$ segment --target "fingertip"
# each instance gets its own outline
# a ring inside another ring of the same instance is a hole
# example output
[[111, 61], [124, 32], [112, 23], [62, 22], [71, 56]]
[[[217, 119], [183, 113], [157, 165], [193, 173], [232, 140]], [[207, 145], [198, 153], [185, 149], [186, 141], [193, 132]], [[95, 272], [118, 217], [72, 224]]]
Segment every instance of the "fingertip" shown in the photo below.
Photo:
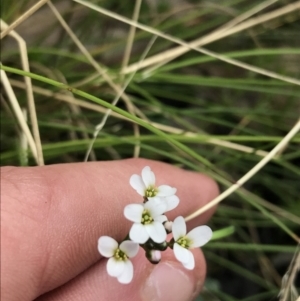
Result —
[[149, 275], [142, 284], [141, 289], [141, 296], [143, 301], [160, 300], [186, 301], [194, 299], [199, 293], [204, 283], [206, 268], [205, 260], [201, 251], [198, 249], [193, 251], [193, 256], [194, 254], [196, 264], [194, 270], [189, 270], [183, 267], [183, 265], [175, 259], [172, 251], [167, 251], [162, 261], [154, 267]]

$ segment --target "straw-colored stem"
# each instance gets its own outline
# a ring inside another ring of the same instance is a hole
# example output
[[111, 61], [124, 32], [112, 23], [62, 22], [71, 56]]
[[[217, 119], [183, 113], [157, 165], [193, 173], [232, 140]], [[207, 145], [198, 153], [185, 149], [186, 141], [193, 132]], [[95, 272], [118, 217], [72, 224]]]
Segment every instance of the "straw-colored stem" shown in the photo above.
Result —
[[[213, 41], [217, 40], [222, 39], [224, 35], [224, 32], [234, 27], [241, 22], [244, 21], [269, 6], [279, 1], [280, 0], [268, 0], [259, 4], [251, 9], [240, 15], [231, 20], [224, 25], [221, 26], [217, 29], [206, 35], [206, 36], [196, 40], [191, 43], [195, 42], [195, 46], [200, 47], [198, 46], [203, 46], [208, 43], [204, 41], [209, 40]], [[155, 70], [170, 62], [179, 56], [180, 55], [172, 56], [174, 55], [170, 56], [164, 60], [159, 62], [153, 66], [149, 68], [144, 71], [145, 74], [150, 74]], [[190, 51], [185, 48], [184, 47], [184, 53], [188, 51]], [[125, 71], [127, 70], [123, 70], [123, 72]]]
[[[101, 67], [99, 63], [93, 58], [86, 48], [77, 37], [62, 17], [56, 8], [52, 3], [53, 2], [49, 1], [48, 4], [51, 9], [58, 20], [62, 26], [79, 49], [99, 74], [101, 76], [105, 79], [112, 89], [117, 93], [121, 92], [121, 87], [113, 82], [111, 78], [107, 73], [107, 70], [103, 67]], [[137, 115], [144, 119], [146, 119], [146, 118], [143, 113], [134, 106], [130, 100], [126, 93], [123, 93], [121, 98], [123, 99], [125, 103], [135, 111]]]
[[[33, 86], [33, 90], [34, 92], [45, 96], [52, 97], [55, 99], [80, 106], [97, 112], [104, 113], [108, 110], [98, 105], [92, 104], [88, 102], [80, 100], [72, 96], [67, 95], [62, 93], [55, 93], [46, 89], [37, 86]], [[209, 138], [204, 142], [211, 144], [247, 153], [251, 153], [261, 157], [265, 157], [269, 153], [262, 150], [258, 150], [248, 146], [240, 144], [222, 140], [215, 138]], [[186, 132], [185, 130], [162, 124], [154, 122], [149, 121], [149, 124], [161, 130], [166, 132], [175, 134], [179, 134], [192, 137], [198, 134], [191, 132]], [[16, 87], [24, 89], [24, 84], [19, 81], [15, 80], [11, 80], [11, 84]], [[112, 111], [111, 115], [117, 118], [125, 120], [130, 121], [130, 120], [123, 116], [117, 113]]]
[[[107, 10], [103, 8], [87, 2], [82, 0], [72, 0], [86, 6], [112, 18], [116, 19], [120, 21], [137, 27], [143, 30], [178, 44], [184, 46], [185, 48], [194, 50], [198, 52], [220, 60], [244, 69], [273, 78], [293, 84], [300, 85], [300, 80], [278, 74], [274, 72], [267, 70], [241, 62], [237, 60], [229, 58], [223, 55], [210, 51], [206, 49], [194, 46], [193, 43], [187, 43], [182, 40], [161, 32], [148, 26], [133, 21], [127, 18]], [[300, 9], [300, 1], [292, 5], [292, 9]]]
[[[136, 27], [134, 26], [130, 26], [126, 45], [123, 59], [122, 63], [121, 72], [127, 67], [129, 60], [131, 52], [134, 39], [136, 30]], [[133, 21], [137, 21], [139, 16], [142, 0], [136, 0], [133, 14], [132, 19]]]
[[16, 20], [8, 27], [4, 30], [2, 31], [0, 35], [0, 39], [4, 38], [8, 33], [14, 29], [23, 22], [30, 16], [46, 3], [46, 2], [50, 0], [40, 0], [39, 2], [34, 5], [22, 15]]
[[[20, 157], [21, 165], [27, 166], [28, 164], [28, 141], [27, 137], [24, 132], [25, 131], [21, 131], [20, 136]], [[27, 123], [27, 110], [24, 108], [22, 108], [22, 112], [24, 117], [24, 121]]]
[[[129, 60], [135, 35], [136, 29], [134, 26], [130, 26], [130, 28], [128, 36], [126, 45], [123, 59], [121, 69], [122, 70], [127, 67]], [[142, 0], [136, 0], [133, 14], [132, 19], [132, 20], [137, 21], [139, 16], [141, 4]], [[138, 156], [139, 158], [140, 150], [140, 146], [138, 142], [134, 147], [134, 152], [133, 157], [137, 158]], [[140, 133], [139, 127], [138, 125], [134, 123], [133, 125], [134, 133], [135, 137], [139, 137]], [[134, 114], [134, 109], [133, 111], [131, 107], [128, 107], [129, 111], [133, 114]], [[122, 79], [124, 77], [124, 73], [123, 75], [120, 71]], [[130, 83], [129, 81], [127, 85]]]
[[[129, 112], [134, 115], [137, 113], [141, 118], [145, 118], [144, 114], [137, 109], [133, 104], [130, 99], [125, 93], [119, 85], [115, 84], [104, 68], [101, 67], [91, 55], [86, 48], [77, 37], [62, 17], [50, 0], [48, 4], [50, 8], [62, 26], [80, 50], [85, 56], [90, 63], [96, 70], [107, 82], [111, 87], [124, 101], [127, 107]], [[139, 130], [138, 125], [134, 124], [134, 134], [138, 136], [139, 134]], [[139, 151], [139, 146], [137, 146], [134, 153], [137, 155]]]
[[293, 138], [300, 129], [300, 118], [289, 132], [269, 153], [266, 157], [265, 157], [249, 171], [233, 185], [226, 190], [217, 197], [207, 204], [186, 217], [186, 222], [200, 215], [215, 206], [223, 200], [234, 192], [249, 180], [273, 158], [278, 152], [283, 147]]
[[[33, 136], [35, 141], [37, 153], [37, 160], [38, 158], [37, 164], [40, 166], [44, 165], [44, 161], [41, 141], [36, 110], [33, 92], [32, 87], [32, 81], [30, 77], [24, 77], [26, 89], [28, 107], [30, 118]], [[22, 67], [24, 71], [30, 72], [28, 56], [27, 48], [25, 40], [13, 30], [9, 34], [12, 38], [16, 40], [18, 44], [20, 52]], [[8, 28], [8, 25], [1, 19], [1, 27]]]
[[[139, 68], [142, 69], [149, 66], [156, 64], [171, 58], [174, 59], [179, 56], [193, 49], [192, 47], [198, 47], [203, 46], [239, 32], [246, 30], [258, 25], [295, 11], [300, 9], [300, 2], [298, 1], [285, 6], [276, 10], [269, 12], [257, 17], [252, 18], [235, 26], [221, 34], [217, 34], [214, 32], [190, 42], [189, 44], [192, 48], [188, 48], [184, 45], [171, 49], [165, 51], [148, 58], [143, 63]], [[137, 64], [135, 63], [127, 67], [124, 71], [124, 73], [130, 73], [137, 68]], [[81, 0], [72, 0], [79, 2], [83, 4]]]
[[[112, 110], [108, 109], [102, 119], [101, 123], [100, 123], [95, 127], [95, 131], [93, 135], [93, 138], [88, 148], [84, 161], [86, 162], [88, 159], [90, 153], [100, 131], [101, 131], [105, 124], [109, 116], [112, 112]], [[120, 98], [132, 80], [136, 72], [133, 72], [128, 78], [123, 86], [121, 91], [117, 95], [111, 104], [115, 106], [118, 102]], [[142, 62], [150, 50], [152, 46], [156, 39], [156, 37], [153, 37], [143, 53], [140, 60]], [[135, 152], [133, 156], [138, 157], [139, 152], [140, 148], [138, 143], [138, 148], [135, 148]], [[139, 133], [140, 132], [136, 133], [139, 134]]]
[[22, 110], [20, 106], [13, 90], [11, 86], [5, 71], [1, 69], [0, 72], [1, 77], [1, 81], [5, 90], [14, 112], [17, 119], [22, 130], [26, 136], [28, 141], [29, 146], [34, 157], [37, 163], [38, 163], [36, 145], [29, 128], [25, 120]]
[[[298, 244], [293, 258], [287, 271], [283, 277], [282, 280], [282, 285], [281, 290], [279, 294], [280, 298], [280, 301], [284, 301], [293, 300], [291, 294], [294, 294], [294, 298], [298, 298], [297, 299], [296, 301], [300, 301], [299, 299], [300, 299], [299, 295], [295, 287], [294, 282], [298, 272], [300, 269], [300, 244]], [[289, 298], [290, 295], [290, 300]]]

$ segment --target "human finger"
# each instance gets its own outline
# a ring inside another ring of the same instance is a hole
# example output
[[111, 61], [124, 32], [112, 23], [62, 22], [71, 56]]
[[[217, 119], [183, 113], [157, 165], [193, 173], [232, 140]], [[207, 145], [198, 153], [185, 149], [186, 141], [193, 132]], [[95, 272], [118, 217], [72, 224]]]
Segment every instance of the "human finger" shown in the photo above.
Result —
[[67, 301], [65, 300], [80, 301], [84, 300], [95, 301], [120, 300], [125, 301], [163, 301], [167, 300], [178, 301], [189, 301], [194, 299], [199, 293], [203, 285], [206, 271], [205, 261], [201, 250], [193, 250], [196, 264], [195, 269], [191, 270], [185, 269], [175, 258], [171, 250], [167, 250], [163, 255], [162, 261], [158, 265], [153, 265], [146, 261], [142, 249], [136, 258], [133, 259], [134, 269], [134, 276], [131, 283], [126, 285], [118, 283], [117, 279], [108, 276], [106, 269], [106, 260], [102, 260], [97, 263], [71, 281], [61, 287], [43, 295], [35, 301]]
[[[6, 168], [2, 170], [2, 224], [2, 255], [4, 259], [2, 268], [7, 272], [4, 279], [2, 295], [16, 294], [24, 300], [31, 300], [35, 297], [67, 282], [95, 263], [100, 258], [96, 247], [98, 236], [109, 235], [120, 241], [128, 232], [131, 222], [124, 220], [123, 209], [126, 204], [141, 202], [140, 198], [128, 184], [129, 178], [133, 173], [138, 173], [145, 165], [149, 165], [156, 174], [158, 184], [168, 184], [178, 189], [178, 195], [181, 200], [180, 205], [167, 216], [172, 219], [178, 215], [186, 215], [211, 200], [218, 192], [215, 183], [209, 178], [201, 174], [184, 171], [164, 163], [141, 159], [132, 159], [119, 161], [55, 165], [42, 167], [22, 168]], [[204, 223], [212, 213], [208, 212], [200, 217], [197, 222]], [[18, 291], [13, 289], [20, 286]]]

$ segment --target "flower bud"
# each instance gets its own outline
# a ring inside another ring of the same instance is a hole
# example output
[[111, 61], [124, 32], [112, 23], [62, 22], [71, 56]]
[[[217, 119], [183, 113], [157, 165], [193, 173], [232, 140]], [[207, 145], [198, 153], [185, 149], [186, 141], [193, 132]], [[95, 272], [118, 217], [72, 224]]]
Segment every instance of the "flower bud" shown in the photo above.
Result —
[[161, 258], [161, 252], [157, 250], [149, 250], [146, 252], [146, 256], [149, 261], [153, 264], [156, 264], [160, 262]]
[[167, 232], [167, 233], [171, 233], [172, 231], [172, 226], [173, 222], [171, 221], [167, 221], [163, 224]]

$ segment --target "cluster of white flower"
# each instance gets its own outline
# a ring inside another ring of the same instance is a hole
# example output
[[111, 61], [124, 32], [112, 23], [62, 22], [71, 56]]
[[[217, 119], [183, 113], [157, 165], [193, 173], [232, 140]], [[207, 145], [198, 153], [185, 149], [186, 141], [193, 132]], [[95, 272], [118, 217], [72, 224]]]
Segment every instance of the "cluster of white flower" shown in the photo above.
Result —
[[[173, 249], [176, 259], [182, 263], [184, 267], [191, 270], [195, 265], [194, 257], [190, 249], [200, 247], [207, 243], [212, 237], [212, 230], [207, 226], [199, 226], [187, 233], [185, 220], [181, 215], [172, 222], [163, 214], [177, 207], [179, 203], [179, 199], [175, 194], [177, 189], [167, 185], [155, 186], [155, 175], [148, 166], [143, 168], [141, 176], [135, 174], [130, 177], [130, 184], [143, 198], [143, 204], [130, 204], [124, 207], [124, 214], [127, 219], [133, 222], [133, 224], [126, 239], [119, 245], [113, 238], [106, 236], [100, 237], [98, 241], [98, 249], [101, 255], [108, 258], [107, 267], [107, 271], [110, 276], [117, 278], [120, 283], [130, 283], [133, 277], [133, 265], [129, 259], [137, 255], [140, 246], [144, 249], [147, 258], [150, 262], [155, 264], [159, 262], [161, 258], [161, 251], [165, 250], [169, 247]], [[166, 241], [167, 234], [172, 232], [173, 238], [168, 242]]]

